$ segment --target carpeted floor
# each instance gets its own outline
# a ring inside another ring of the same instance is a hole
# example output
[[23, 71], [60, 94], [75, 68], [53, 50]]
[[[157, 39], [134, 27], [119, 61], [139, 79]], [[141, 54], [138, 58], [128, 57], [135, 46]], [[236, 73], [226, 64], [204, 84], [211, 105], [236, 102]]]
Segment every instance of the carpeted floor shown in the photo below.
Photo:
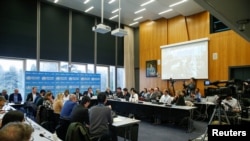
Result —
[[[179, 125], [175, 125], [171, 123], [163, 123], [159, 125], [155, 125], [148, 121], [141, 121], [139, 125], [139, 128], [138, 141], [187, 141], [198, 137], [204, 133], [207, 127], [207, 122], [205, 121], [194, 121], [194, 127], [195, 129], [190, 133], [187, 132], [187, 128], [184, 127]], [[123, 141], [125, 139], [118, 137], [119, 141]]]

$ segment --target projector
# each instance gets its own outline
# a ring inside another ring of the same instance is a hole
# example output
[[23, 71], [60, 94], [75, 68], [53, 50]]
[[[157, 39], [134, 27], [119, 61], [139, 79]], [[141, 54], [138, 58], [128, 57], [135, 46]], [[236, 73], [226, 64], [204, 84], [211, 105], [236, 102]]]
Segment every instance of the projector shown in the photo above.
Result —
[[111, 36], [112, 35], [116, 36], [121, 37], [125, 35], [127, 35], [127, 31], [123, 30], [125, 29], [118, 28], [114, 30], [111, 32]]
[[92, 27], [92, 31], [104, 34], [111, 31], [111, 27], [108, 26], [103, 24], [99, 24], [97, 25], [96, 25]]

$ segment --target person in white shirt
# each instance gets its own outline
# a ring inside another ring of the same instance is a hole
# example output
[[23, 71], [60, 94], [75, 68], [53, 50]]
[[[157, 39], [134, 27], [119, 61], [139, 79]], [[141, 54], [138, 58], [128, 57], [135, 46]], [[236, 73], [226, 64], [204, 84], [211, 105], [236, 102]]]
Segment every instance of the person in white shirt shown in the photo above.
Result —
[[164, 89], [163, 95], [161, 97], [159, 101], [160, 102], [164, 103], [165, 104], [169, 104], [170, 105], [173, 98], [169, 95], [169, 90], [168, 89]]
[[64, 91], [63, 103], [64, 102], [65, 104], [65, 101], [69, 100], [69, 90], [68, 89]]
[[129, 102], [138, 102], [139, 98], [138, 99], [138, 95], [135, 89], [133, 88], [131, 88], [130, 93], [131, 94], [129, 100]]

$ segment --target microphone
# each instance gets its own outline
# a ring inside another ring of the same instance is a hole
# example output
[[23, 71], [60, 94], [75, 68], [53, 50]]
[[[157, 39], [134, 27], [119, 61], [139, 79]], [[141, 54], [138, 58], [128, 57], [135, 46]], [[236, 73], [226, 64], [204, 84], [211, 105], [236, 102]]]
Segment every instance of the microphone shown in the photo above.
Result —
[[40, 133], [39, 136], [42, 137], [43, 137], [51, 141], [54, 141], [48, 137], [47, 138], [44, 134]]

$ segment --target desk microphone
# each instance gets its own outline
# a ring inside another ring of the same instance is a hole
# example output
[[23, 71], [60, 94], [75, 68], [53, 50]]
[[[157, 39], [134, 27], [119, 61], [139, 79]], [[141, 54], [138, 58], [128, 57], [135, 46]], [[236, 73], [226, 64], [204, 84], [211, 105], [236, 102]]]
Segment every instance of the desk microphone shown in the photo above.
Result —
[[44, 134], [40, 133], [39, 136], [42, 137], [43, 137], [51, 141], [54, 141], [48, 137], [47, 138]]

